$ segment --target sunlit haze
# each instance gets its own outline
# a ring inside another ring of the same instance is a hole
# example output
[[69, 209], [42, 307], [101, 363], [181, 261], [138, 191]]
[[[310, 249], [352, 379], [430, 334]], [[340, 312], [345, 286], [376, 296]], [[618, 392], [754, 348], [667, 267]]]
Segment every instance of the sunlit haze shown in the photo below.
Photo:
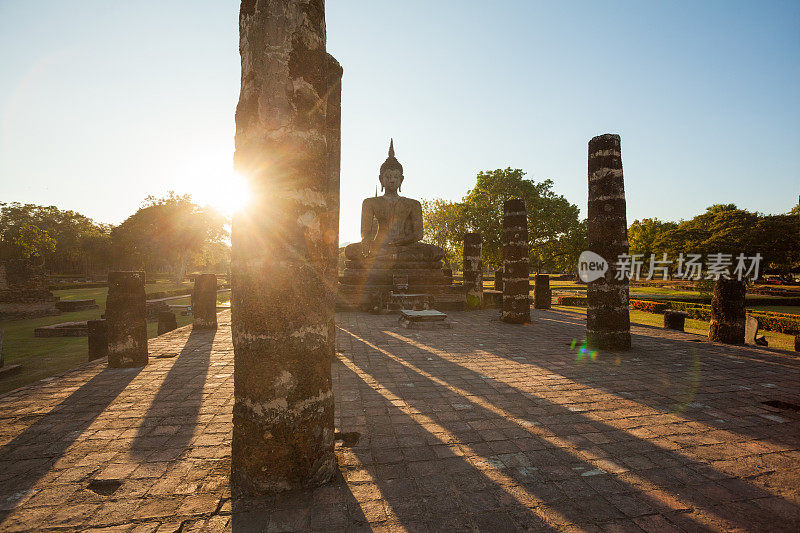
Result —
[[[511, 166], [524, 169], [532, 179], [553, 179], [555, 190], [586, 211], [586, 142], [594, 135], [612, 131], [622, 136], [629, 218], [689, 219], [713, 203], [734, 203], [749, 210], [782, 213], [796, 205], [800, 172], [800, 40], [797, 33], [800, 5], [796, 2], [615, 2], [600, 9], [593, 2], [366, 2], [353, 0], [327, 3], [328, 49], [343, 65], [341, 242], [358, 241], [360, 201], [376, 192], [378, 170], [392, 136], [406, 177], [401, 194], [418, 199], [460, 199], [473, 184], [477, 171]], [[234, 113], [239, 91], [238, 2], [185, 0], [121, 2], [86, 0], [36, 2], [0, 0], [0, 200], [53, 205], [82, 212], [100, 222], [118, 223], [134, 212], [145, 197], [175, 190], [231, 213], [245, 194], [232, 173]]]

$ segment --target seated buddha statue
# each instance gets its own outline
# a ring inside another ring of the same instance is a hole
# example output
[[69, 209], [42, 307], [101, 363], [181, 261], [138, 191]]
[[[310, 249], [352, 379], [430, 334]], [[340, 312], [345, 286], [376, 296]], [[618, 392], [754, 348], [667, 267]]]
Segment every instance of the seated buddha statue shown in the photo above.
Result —
[[421, 242], [423, 236], [422, 209], [420, 201], [400, 196], [399, 192], [404, 179], [402, 166], [395, 156], [392, 139], [390, 141], [388, 157], [380, 167], [379, 178], [384, 195], [365, 199], [362, 204], [361, 219], [361, 242], [348, 245], [345, 250], [346, 257], [352, 261], [365, 263], [392, 261], [398, 262], [415, 261], [440, 261], [445, 253], [441, 247]]

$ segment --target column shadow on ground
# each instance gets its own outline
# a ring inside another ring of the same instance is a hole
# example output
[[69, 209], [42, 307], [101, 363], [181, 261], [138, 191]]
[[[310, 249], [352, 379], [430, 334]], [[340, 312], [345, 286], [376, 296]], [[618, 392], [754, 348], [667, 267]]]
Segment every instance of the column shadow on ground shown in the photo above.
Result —
[[[0, 449], [0, 484], [0, 509], [13, 507], [15, 500], [20, 500], [44, 476], [75, 441], [130, 383], [142, 369], [115, 369], [107, 368], [96, 375]], [[0, 510], [0, 525], [12, 513], [14, 509]]]
[[184, 345], [155, 394], [131, 444], [130, 452], [133, 457], [142, 458], [154, 453], [169, 453], [164, 450], [171, 450], [176, 458], [187, 448], [195, 435], [203, 399], [203, 392], [207, 377], [216, 330], [212, 329], [192, 329]]
[[[628, 379], [607, 379], [600, 368], [591, 371], [580, 364], [564, 365], [566, 360], [553, 355], [566, 352], [571, 338], [579, 342], [585, 338], [585, 320], [558, 312], [533, 310], [533, 324], [521, 330], [513, 325], [500, 324], [481, 333], [497, 347], [490, 353], [512, 360], [517, 354], [504, 348], [502, 341], [505, 335], [525, 335], [541, 349], [548, 347], [551, 355], [535, 360], [535, 365], [582, 384], [618, 395], [636, 393], [635, 401], [666, 412], [679, 412], [680, 416], [709, 426], [787, 445], [798, 446], [800, 438], [796, 424], [773, 424], [753, 411], [762, 406], [761, 401], [774, 398], [800, 404], [800, 361], [795, 362], [778, 353], [773, 355], [756, 347], [712, 344], [700, 337], [692, 340], [656, 336], [662, 329], [649, 326], [632, 325], [632, 352], [601, 351], [598, 356], [605, 361], [618, 357], [622, 365], [648, 364], [651, 371], [646, 380]], [[778, 393], [752, 380], [754, 376], [784, 380], [793, 375], [798, 379], [794, 394]], [[688, 389], [689, 373], [693, 365], [699, 365], [699, 381], [696, 388]], [[733, 413], [723, 416], [717, 414], [743, 407], [751, 413]], [[681, 375], [677, 365], [685, 369], [683, 383], [668, 379]], [[717, 381], [709, 384], [710, 390], [704, 390], [705, 378], [710, 374]], [[718, 372], [729, 372], [722, 383]], [[731, 405], [733, 395], [739, 405]], [[765, 409], [763, 415], [773, 412]]]
[[[581, 438], [582, 433], [601, 433], [615, 443], [623, 443], [631, 454], [660, 460], [661, 468], [637, 471], [638, 475], [659, 488], [677, 494], [693, 508], [710, 509], [718, 516], [740, 527], [751, 528], [756, 520], [768, 519], [761, 526], [774, 525], [772, 517], [764, 517], [768, 513], [745, 502], [732, 502], [724, 496], [719, 498], [714, 493], [703, 493], [702, 489], [712, 486], [713, 480], [703, 474], [718, 475], [709, 466], [662, 448], [609, 425], [588, 418], [543, 398], [536, 397], [442, 358], [429, 361], [430, 353], [408, 346], [408, 351], [418, 350], [420, 357], [404, 357], [397, 353], [393, 354], [447, 383], [455, 381], [456, 386], [518, 416], [535, 421], [528, 413], [544, 409], [550, 417], [559, 417], [566, 438], [580, 449], [596, 448], [595, 443]], [[473, 403], [472, 408], [476, 420], [486, 421], [512, 435], [514, 444], [532, 445], [535, 452], [527, 457], [541, 471], [547, 472], [550, 465], [569, 465], [570, 470], [580, 466], [586, 471], [595, 467], [529, 433], [516, 425], [509, 426], [505, 419]], [[646, 513], [671, 512], [669, 507], [621, 480], [625, 476], [614, 476], [604, 473], [586, 478], [570, 476], [584, 482], [576, 485], [598, 486], [600, 492], [609, 490], [610, 500], [619, 501], [622, 508], [645, 509]], [[579, 525], [591, 525], [599, 516], [602, 521], [626, 517], [618, 509], [590, 498], [579, 503], [566, 498], [551, 502], [550, 506]], [[534, 493], [553, 498], [552, 491], [559, 476], [549, 471], [550, 480], [539, 479], [533, 482], [520, 474], [520, 470], [511, 468], [507, 474]], [[462, 420], [446, 421], [440, 423], [465, 443], [476, 438], [475, 432]], [[370, 348], [365, 347], [374, 366], [376, 356], [383, 359], [389, 375], [397, 375], [411, 370]], [[773, 498], [774, 494], [741, 480], [735, 480], [737, 491], [746, 492], [749, 498]], [[426, 406], [396, 384], [383, 385], [415, 407], [424, 411]], [[435, 387], [451, 401], [470, 402], [469, 398], [458, 395], [439, 385]], [[500, 457], [489, 441], [485, 450], [476, 445], [477, 450]], [[786, 501], [787, 513], [796, 515], [798, 509]], [[696, 527], [701, 527], [686, 514], [683, 518]]]
[[261, 498], [234, 496], [231, 503], [232, 514], [231, 523], [233, 533], [244, 533], [270, 531], [354, 531], [369, 530], [369, 524], [361, 507], [351, 491], [341, 472], [337, 472], [336, 476], [326, 485], [312, 489], [291, 491]]

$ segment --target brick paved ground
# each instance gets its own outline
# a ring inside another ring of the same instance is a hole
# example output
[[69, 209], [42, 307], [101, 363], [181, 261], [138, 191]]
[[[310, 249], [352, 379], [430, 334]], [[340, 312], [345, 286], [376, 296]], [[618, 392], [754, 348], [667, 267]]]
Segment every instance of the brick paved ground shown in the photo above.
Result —
[[261, 501], [230, 501], [228, 480], [233, 374], [228, 312], [222, 314], [217, 334], [184, 328], [151, 341], [151, 363], [144, 369], [110, 370], [101, 361], [0, 397], [0, 530], [184, 531], [391, 530], [499, 531], [524, 529], [609, 531], [744, 530], [800, 530], [800, 413], [762, 404], [773, 399], [800, 405], [800, 359], [766, 349], [711, 345], [692, 335], [634, 326], [634, 350], [624, 354], [584, 354], [571, 342], [584, 334], [584, 317], [556, 311], [533, 311], [534, 325], [514, 326], [495, 321], [496, 311], [452, 314], [453, 330], [413, 331], [397, 328], [395, 315], [339, 314], [339, 361], [334, 364], [337, 424], [345, 432], [360, 432], [360, 440], [337, 446], [342, 476], [329, 486]]

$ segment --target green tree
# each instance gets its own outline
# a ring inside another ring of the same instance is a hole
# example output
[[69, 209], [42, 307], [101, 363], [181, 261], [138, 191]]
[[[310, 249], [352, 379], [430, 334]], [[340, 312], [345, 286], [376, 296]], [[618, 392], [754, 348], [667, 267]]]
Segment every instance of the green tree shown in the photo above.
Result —
[[73, 211], [63, 211], [54, 206], [14, 203], [0, 203], [0, 255], [7, 256], [15, 254], [15, 243], [25, 225], [32, 225], [44, 232], [55, 241], [55, 246], [40, 250], [40, 255], [51, 270], [64, 273], [78, 273], [88, 269], [90, 263], [97, 263], [101, 266], [108, 266], [110, 259], [108, 255], [98, 255], [88, 248], [90, 241], [109, 237], [110, 226], [98, 224], [81, 214]]
[[14, 245], [18, 248], [20, 258], [26, 259], [39, 258], [43, 260], [46, 253], [54, 251], [56, 247], [56, 241], [45, 231], [32, 224], [25, 223], [20, 228], [17, 236], [14, 241]]
[[166, 198], [147, 197], [140, 209], [112, 231], [111, 237], [118, 254], [129, 267], [151, 269], [167, 268], [171, 271], [176, 282], [181, 282], [184, 278], [188, 263], [193, 260], [203, 260], [204, 254], [214, 254], [211, 248], [220, 243], [228, 236], [225, 226], [226, 219], [212, 208], [199, 206], [191, 201], [191, 195], [176, 195], [171, 191]]
[[477, 173], [475, 185], [460, 202], [449, 202], [442, 200], [424, 202], [423, 209], [426, 236], [453, 255], [451, 260], [457, 264], [460, 260], [463, 234], [470, 231], [481, 233], [483, 240], [483, 264], [491, 270], [502, 266], [502, 252], [501, 241], [503, 202], [508, 199], [519, 198], [525, 199], [528, 216], [529, 241], [531, 245], [531, 264], [534, 269], [563, 270], [573, 270], [579, 254], [586, 246], [586, 225], [580, 221], [578, 207], [552, 191], [553, 182], [549, 180], [538, 182], [525, 178], [525, 172], [520, 169], [505, 168]]
[[678, 227], [678, 223], [666, 221], [662, 221], [657, 218], [645, 218], [640, 221], [635, 219], [628, 229], [628, 237], [630, 254], [642, 254], [645, 258], [649, 258], [651, 254], [656, 253], [656, 248], [655, 244], [665, 233]]

